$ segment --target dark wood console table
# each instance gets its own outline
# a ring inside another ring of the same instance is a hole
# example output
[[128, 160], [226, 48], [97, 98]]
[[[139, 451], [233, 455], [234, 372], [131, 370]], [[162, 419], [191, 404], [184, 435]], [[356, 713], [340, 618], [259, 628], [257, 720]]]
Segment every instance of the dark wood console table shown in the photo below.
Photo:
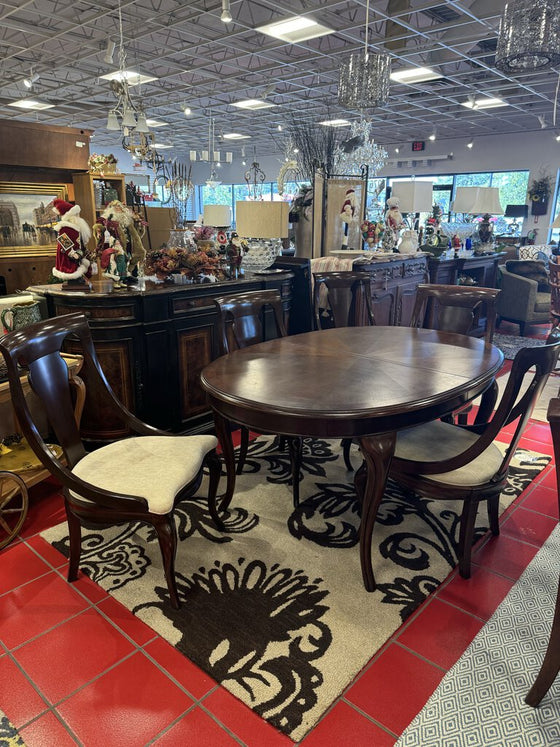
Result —
[[497, 267], [500, 260], [506, 253], [499, 252], [494, 254], [452, 259], [443, 259], [432, 257], [428, 260], [430, 283], [457, 285], [460, 277], [465, 276], [472, 279], [474, 284], [480, 287], [487, 287], [492, 288], [496, 287]]
[[[133, 288], [115, 291], [111, 282], [94, 283], [92, 292], [62, 291], [60, 285], [31, 286], [29, 292], [46, 299], [48, 317], [81, 311], [88, 317], [97, 353], [104, 371], [117, 396], [131, 411], [150, 424], [174, 431], [199, 432], [208, 428], [212, 421], [205, 394], [200, 385], [200, 371], [218, 355], [213, 297], [267, 288], [277, 288], [281, 292], [285, 314], [288, 321], [292, 300], [292, 273], [286, 271], [268, 275], [248, 274], [239, 279], [214, 283], [189, 285], [158, 285], [147, 281], [145, 292]], [[81, 374], [90, 394], [86, 401], [81, 427], [83, 438], [95, 444], [128, 436], [123, 423], [116, 417], [109, 402], [104, 402], [99, 387], [90, 379], [85, 365]], [[79, 348], [68, 347], [68, 353], [79, 353]]]

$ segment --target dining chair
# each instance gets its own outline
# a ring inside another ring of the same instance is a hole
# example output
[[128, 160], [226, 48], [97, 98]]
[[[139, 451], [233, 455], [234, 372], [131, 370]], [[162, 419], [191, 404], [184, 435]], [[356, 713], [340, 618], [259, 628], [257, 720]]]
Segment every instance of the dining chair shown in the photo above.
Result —
[[550, 293], [550, 314], [553, 327], [558, 327], [560, 324], [560, 264], [558, 256], [552, 256], [548, 265]]
[[371, 296], [371, 277], [369, 273], [349, 271], [313, 273], [313, 290], [315, 326], [317, 330], [331, 327], [366, 326], [375, 324]]
[[[278, 290], [258, 290], [236, 295], [218, 297], [213, 300], [217, 310], [217, 323], [220, 354], [223, 355], [257, 343], [287, 335], [283, 312], [282, 300]], [[295, 506], [299, 505], [299, 487], [302, 450], [302, 439], [280, 437], [279, 448], [287, 446], [290, 451], [293, 500]], [[244, 426], [240, 426], [241, 437], [236, 470], [236, 474], [241, 474], [247, 458], [249, 439], [249, 430]]]
[[[208, 501], [210, 514], [218, 527], [222, 526], [217, 510], [216, 497], [222, 463], [216, 452], [217, 440], [213, 435], [175, 436], [144, 423], [125, 408], [112, 391], [98, 360], [87, 319], [83, 314], [78, 313], [51, 318], [0, 337], [0, 348], [6, 363], [13, 406], [20, 426], [28, 443], [46, 469], [62, 483], [69, 534], [69, 559], [68, 582], [76, 581], [78, 575], [81, 551], [81, 527], [101, 527], [129, 522], [145, 522], [152, 526], [157, 536], [172, 607], [180, 607], [174, 568], [177, 540], [173, 509], [181, 501], [194, 496], [201, 484], [204, 467], [209, 471]], [[68, 338], [80, 345], [89, 382], [93, 383], [98, 399], [105, 398], [129, 430], [136, 435], [110, 443], [88, 453], [81, 439], [75, 416], [67, 365], [61, 356], [61, 349]], [[27, 402], [20, 377], [22, 368], [27, 370], [29, 385], [42, 404], [44, 413], [63, 453], [60, 461], [44, 440]]]
[[[525, 702], [532, 707], [538, 706], [560, 672], [560, 578], [559, 583], [550, 637], [541, 668], [534, 683], [525, 698]], [[550, 400], [547, 412], [547, 418], [550, 424], [556, 465], [560, 465], [560, 398], [556, 397]], [[557, 466], [556, 470], [557, 496], [560, 510], [560, 477]]]
[[[506, 387], [496, 410], [487, 422], [464, 426], [438, 420], [404, 430], [397, 435], [395, 454], [390, 467], [389, 476], [414, 494], [439, 500], [454, 500], [462, 502], [458, 548], [460, 575], [468, 579], [471, 571], [471, 556], [475, 523], [479, 503], [486, 502], [491, 532], [495, 535], [499, 534], [498, 511], [500, 494], [506, 486], [510, 463], [526, 424], [551, 372], [555, 367], [560, 351], [560, 340], [538, 347], [521, 349], [515, 357]], [[512, 423], [514, 427], [510, 428], [509, 444], [503, 442], [504, 434], [499, 439], [505, 450], [499, 448], [495, 440], [502, 429]]]

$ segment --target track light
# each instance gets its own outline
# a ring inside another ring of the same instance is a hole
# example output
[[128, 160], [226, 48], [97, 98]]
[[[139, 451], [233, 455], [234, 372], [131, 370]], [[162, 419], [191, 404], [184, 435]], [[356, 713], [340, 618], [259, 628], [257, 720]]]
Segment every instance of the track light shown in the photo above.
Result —
[[112, 64], [116, 45], [115, 42], [108, 38], [107, 42], [105, 54], [102, 60], [108, 64]]
[[33, 84], [39, 80], [39, 74], [35, 73], [30, 76], [30, 77], [23, 80], [23, 84], [28, 88], [32, 88]]
[[222, 6], [221, 21], [225, 23], [230, 23], [232, 20], [230, 5], [230, 0], [222, 0]]
[[472, 149], [473, 145], [474, 145], [474, 141], [472, 139], [467, 143], [466, 147], [470, 149]]
[[429, 140], [433, 142], [434, 141], [436, 140], [436, 131], [434, 130], [429, 136]]

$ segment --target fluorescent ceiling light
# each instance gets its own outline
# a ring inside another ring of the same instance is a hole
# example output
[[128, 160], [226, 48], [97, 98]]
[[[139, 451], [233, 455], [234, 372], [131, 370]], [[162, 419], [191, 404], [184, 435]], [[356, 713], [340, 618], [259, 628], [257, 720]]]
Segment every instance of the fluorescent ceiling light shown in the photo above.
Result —
[[23, 99], [8, 103], [8, 105], [19, 108], [29, 110], [42, 110], [49, 109], [54, 107], [54, 105], [46, 103], [31, 99]]
[[100, 76], [101, 79], [112, 80], [117, 80], [121, 81], [126, 80], [129, 86], [134, 86], [157, 80], [156, 77], [141, 74], [135, 71], [127, 70], [121, 71], [120, 70]]
[[151, 143], [149, 147], [153, 149], [169, 149], [173, 147], [174, 146], [167, 144], [159, 143], [155, 142], [157, 143]]
[[474, 100], [475, 99], [470, 99], [464, 102], [461, 102], [463, 106], [473, 109], [481, 109], [494, 108], [503, 106], [507, 106], [508, 104], [502, 100], [498, 98], [492, 97], [487, 97]]
[[166, 126], [169, 124], [166, 122], [155, 119], [151, 119], [149, 118], [147, 119], [146, 120], [146, 124], [150, 127], [156, 128], [159, 127]]
[[334, 119], [332, 120], [327, 120], [319, 122], [319, 124], [324, 126], [339, 127], [348, 126], [352, 123], [345, 119]]
[[390, 78], [395, 81], [406, 84], [410, 84], [428, 81], [438, 79], [443, 77], [442, 75], [426, 67], [416, 67], [414, 68], [407, 68], [398, 70], [390, 74]]
[[250, 139], [250, 136], [238, 133], [227, 133], [222, 135], [223, 139], [230, 140]]
[[316, 22], [312, 19], [304, 16], [295, 16], [273, 23], [264, 25], [254, 29], [259, 32], [279, 39], [289, 43], [297, 43], [328, 34], [333, 33], [333, 30]]
[[273, 107], [277, 105], [262, 100], [256, 99], [241, 100], [243, 101], [232, 102], [232, 105], [244, 109], [255, 110]]

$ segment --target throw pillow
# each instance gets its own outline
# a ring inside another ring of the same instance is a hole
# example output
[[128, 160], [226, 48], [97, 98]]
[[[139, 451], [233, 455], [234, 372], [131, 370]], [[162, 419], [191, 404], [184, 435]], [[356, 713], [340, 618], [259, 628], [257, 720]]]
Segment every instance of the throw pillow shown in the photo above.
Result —
[[534, 280], [538, 283], [538, 292], [550, 292], [550, 288], [548, 280], [548, 274], [545, 267], [545, 262], [538, 260], [508, 260], [505, 264], [507, 272]]

